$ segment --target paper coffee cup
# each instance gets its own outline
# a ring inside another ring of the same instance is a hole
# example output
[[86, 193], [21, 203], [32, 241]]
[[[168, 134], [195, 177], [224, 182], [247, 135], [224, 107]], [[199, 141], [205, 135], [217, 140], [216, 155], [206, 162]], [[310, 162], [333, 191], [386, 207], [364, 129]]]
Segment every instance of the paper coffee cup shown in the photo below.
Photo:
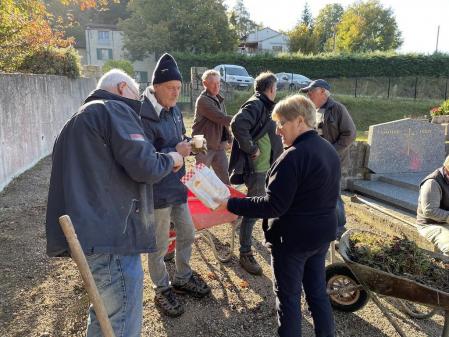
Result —
[[193, 138], [194, 147], [197, 148], [202, 148], [203, 146], [204, 139], [204, 135], [194, 135]]

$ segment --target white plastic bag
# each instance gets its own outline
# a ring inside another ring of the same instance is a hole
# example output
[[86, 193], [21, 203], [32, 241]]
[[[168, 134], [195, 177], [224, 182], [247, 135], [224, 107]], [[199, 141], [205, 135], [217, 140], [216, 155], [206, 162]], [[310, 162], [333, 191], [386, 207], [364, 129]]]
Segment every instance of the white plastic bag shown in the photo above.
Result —
[[230, 193], [229, 189], [216, 175], [213, 171], [203, 164], [197, 164], [192, 171], [188, 172], [181, 180], [194, 195], [206, 206], [212, 209], [215, 209], [220, 205], [213, 200], [215, 199], [222, 200], [230, 197]]

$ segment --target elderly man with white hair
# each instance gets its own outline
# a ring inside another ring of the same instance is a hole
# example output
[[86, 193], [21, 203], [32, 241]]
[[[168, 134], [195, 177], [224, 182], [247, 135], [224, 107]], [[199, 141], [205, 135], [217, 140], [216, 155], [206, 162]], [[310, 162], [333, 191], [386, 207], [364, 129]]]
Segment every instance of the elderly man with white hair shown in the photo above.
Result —
[[[331, 143], [339, 155], [342, 168], [347, 163], [349, 156], [349, 148], [356, 137], [356, 127], [348, 111], [344, 105], [332, 98], [330, 93], [331, 87], [329, 83], [322, 79], [313, 80], [307, 87], [301, 89], [301, 92], [307, 93], [308, 98], [314, 103], [317, 110], [317, 124], [316, 129], [319, 135]], [[337, 236], [339, 239], [345, 230], [346, 219], [344, 205], [341, 195], [337, 201], [337, 215], [338, 219]]]
[[449, 255], [449, 155], [445, 160], [443, 166], [439, 168], [423, 179], [420, 185], [420, 190], [417, 211], [417, 216], [418, 232], [434, 244], [441, 251], [446, 255]]
[[[138, 115], [141, 105], [137, 83], [121, 70], [111, 70], [100, 79], [96, 90], [91, 93], [79, 110], [65, 125], [56, 140], [53, 151], [53, 159], [46, 219], [47, 251], [48, 256], [69, 256], [69, 247], [58, 222], [60, 216], [66, 214], [71, 217], [74, 227], [106, 309], [116, 336], [137, 337], [141, 335], [142, 315], [143, 275], [140, 254], [155, 251], [154, 225], [147, 219], [152, 219], [152, 201], [147, 197], [152, 195], [152, 184], [159, 181], [174, 170], [179, 170], [183, 164], [182, 156], [178, 152], [158, 153], [145, 135]], [[96, 315], [91, 306], [89, 313], [87, 337], [98, 337], [102, 335]]]

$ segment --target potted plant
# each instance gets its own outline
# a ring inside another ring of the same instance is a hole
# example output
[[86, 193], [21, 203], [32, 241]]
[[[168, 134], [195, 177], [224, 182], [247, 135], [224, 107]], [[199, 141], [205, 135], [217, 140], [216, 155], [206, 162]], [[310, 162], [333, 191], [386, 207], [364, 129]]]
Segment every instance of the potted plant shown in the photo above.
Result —
[[432, 123], [442, 124], [443, 123], [449, 123], [449, 99], [445, 101], [439, 106], [435, 107], [431, 109], [430, 113], [432, 117]]

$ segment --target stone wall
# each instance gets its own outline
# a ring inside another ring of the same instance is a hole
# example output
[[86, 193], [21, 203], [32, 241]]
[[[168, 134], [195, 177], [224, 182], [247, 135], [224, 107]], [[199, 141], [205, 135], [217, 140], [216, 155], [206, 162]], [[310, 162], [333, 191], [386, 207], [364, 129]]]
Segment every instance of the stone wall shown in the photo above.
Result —
[[16, 176], [30, 168], [45, 156], [51, 153], [54, 141], [65, 122], [74, 114], [87, 96], [96, 86], [96, 80], [84, 78], [73, 80], [61, 76], [17, 74], [0, 74], [0, 85], [2, 89], [0, 93], [0, 191]]

